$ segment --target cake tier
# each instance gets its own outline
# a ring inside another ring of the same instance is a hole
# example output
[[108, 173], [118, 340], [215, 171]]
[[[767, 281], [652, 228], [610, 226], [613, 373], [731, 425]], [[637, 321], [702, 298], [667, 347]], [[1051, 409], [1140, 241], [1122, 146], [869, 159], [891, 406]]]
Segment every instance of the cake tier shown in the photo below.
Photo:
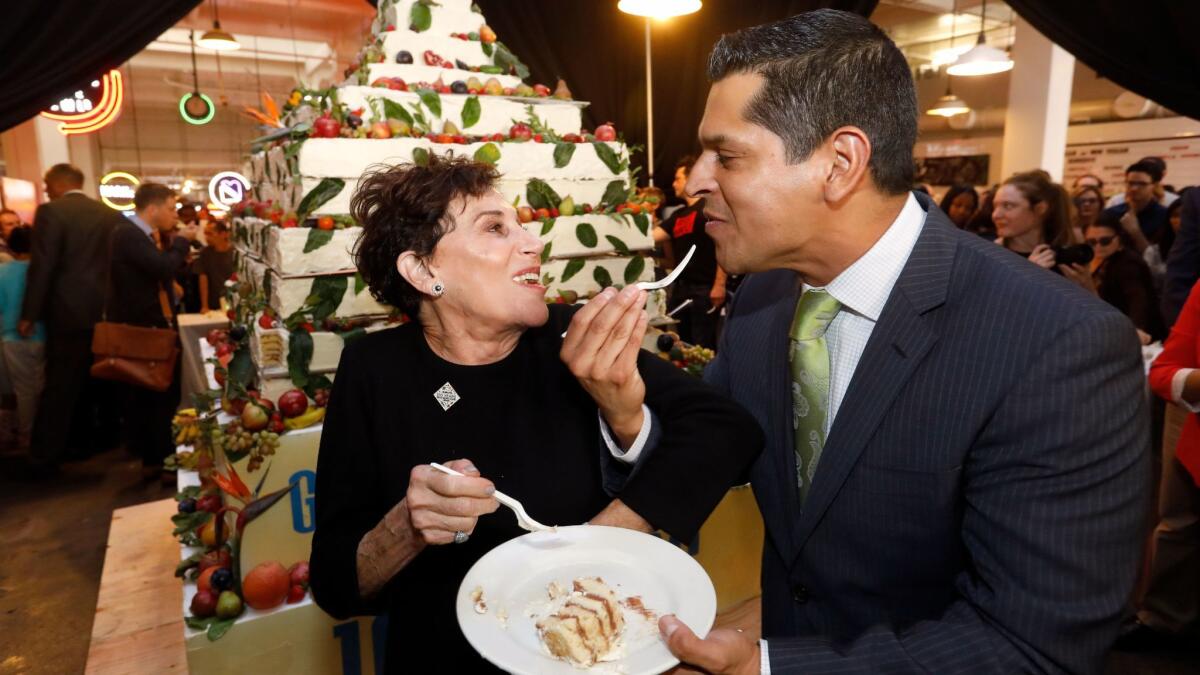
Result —
[[543, 276], [550, 275], [546, 297], [553, 298], [564, 293], [573, 293], [583, 297], [590, 297], [607, 285], [617, 285], [622, 286], [642, 281], [654, 281], [654, 262], [638, 256], [622, 257], [563, 260], [550, 260], [543, 264], [541, 269]]
[[408, 83], [426, 82], [433, 83], [440, 79], [447, 85], [458, 80], [464, 81], [473, 76], [484, 80], [493, 77], [505, 88], [515, 88], [522, 84], [522, 80], [517, 76], [499, 74], [492, 75], [465, 70], [420, 64], [373, 63], [367, 65], [367, 83], [374, 82], [378, 77], [399, 78]]
[[310, 238], [321, 232], [306, 227], [282, 228], [260, 218], [235, 218], [234, 223], [234, 239], [240, 249], [249, 253], [263, 262], [274, 271], [283, 276], [291, 276], [345, 272], [355, 272], [355, 266], [352, 250], [362, 232], [358, 227], [331, 231], [329, 241], [307, 251], [305, 249], [310, 246]]
[[547, 257], [551, 260], [592, 256], [613, 253], [624, 253], [630, 251], [648, 251], [654, 249], [654, 241], [648, 230], [643, 234], [634, 223], [631, 216], [618, 214], [605, 215], [587, 214], [588, 215], [564, 216], [544, 222], [536, 221], [525, 224], [525, 230], [538, 235], [551, 251]]
[[[430, 27], [420, 33], [442, 36], [449, 41], [449, 33], [467, 33], [478, 30], [485, 22], [485, 17], [474, 9], [472, 0], [438, 0], [437, 5], [430, 7]], [[381, 0], [373, 27], [374, 32], [386, 35], [385, 29], [389, 26], [395, 27], [396, 32], [410, 28], [412, 7], [418, 0]]]
[[269, 306], [281, 317], [286, 317], [307, 306], [311, 296], [326, 296], [332, 293], [340, 294], [340, 300], [331, 315], [336, 317], [381, 316], [389, 314], [391, 310], [374, 299], [356, 274], [343, 274], [284, 277], [273, 271], [263, 262], [248, 255], [240, 255], [237, 262], [239, 279], [249, 281], [254, 289], [263, 291]]
[[[463, 108], [469, 99], [475, 96], [470, 94], [439, 94], [442, 115], [436, 115], [422, 103], [417, 93], [370, 86], [344, 86], [339, 88], [339, 101], [352, 110], [363, 109], [365, 115], [370, 115], [372, 99], [396, 101], [411, 113], [412, 106], [420, 104], [421, 110], [440, 132], [445, 121], [449, 120], [461, 129], [463, 134], [476, 135], [507, 134], [515, 121], [527, 121], [528, 107], [532, 104], [535, 115], [548, 127], [560, 134], [578, 133], [582, 126], [581, 111], [585, 103], [546, 98], [536, 99], [487, 95], [479, 95], [479, 120], [471, 126], [465, 126], [462, 115]], [[483, 80], [491, 76], [469, 73]]]
[[[299, 153], [299, 170], [304, 179], [305, 192], [316, 185], [314, 178], [335, 177], [349, 180], [357, 180], [367, 169], [413, 162], [415, 150], [422, 149], [434, 154], [473, 157], [486, 143], [460, 144], [437, 144], [425, 138], [353, 139], [310, 139], [305, 141]], [[499, 160], [494, 164], [505, 180], [540, 178], [547, 180], [589, 180], [610, 181], [621, 177], [624, 172], [614, 172], [600, 159], [595, 145], [584, 143], [574, 144], [574, 152], [565, 166], [556, 167], [554, 144], [530, 142], [490, 143], [499, 153]], [[605, 144], [619, 160], [627, 159], [625, 145], [613, 142]]]
[[[256, 322], [253, 335], [250, 341], [251, 355], [262, 376], [287, 376], [289, 348], [291, 333], [285, 327], [271, 328], [264, 328]], [[308, 370], [314, 373], [327, 373], [336, 370], [345, 344], [345, 334], [320, 330], [310, 332], [313, 348]], [[383, 320], [379, 320], [363, 328], [367, 334], [391, 328], [398, 324]]]
[[[408, 31], [407, 26], [396, 25], [396, 30], [381, 33], [382, 46], [387, 63], [397, 63], [396, 55], [405, 50], [412, 55], [414, 64], [424, 64], [423, 55], [428, 50], [439, 56], [452, 62], [460, 61], [469, 66], [490, 66], [494, 64], [493, 56], [485, 51], [483, 42], [476, 40], [464, 40], [452, 37], [448, 33], [464, 33], [477, 32], [482, 23], [481, 15], [470, 14], [478, 19], [474, 27], [466, 24], [439, 33], [432, 29], [421, 32]], [[484, 80], [491, 75], [476, 74]]]
[[[610, 181], [602, 180], [570, 180], [547, 178], [545, 182], [563, 199], [570, 195], [577, 204], [587, 204], [596, 205], [600, 203]], [[529, 205], [527, 198], [528, 180], [503, 176], [496, 186], [509, 204]], [[331, 200], [315, 210], [314, 214], [328, 214], [333, 215], [348, 214], [351, 197], [357, 188], [357, 180], [347, 179], [345, 188]], [[302, 181], [302, 193], [306, 194], [319, 183], [320, 178], [304, 177]]]

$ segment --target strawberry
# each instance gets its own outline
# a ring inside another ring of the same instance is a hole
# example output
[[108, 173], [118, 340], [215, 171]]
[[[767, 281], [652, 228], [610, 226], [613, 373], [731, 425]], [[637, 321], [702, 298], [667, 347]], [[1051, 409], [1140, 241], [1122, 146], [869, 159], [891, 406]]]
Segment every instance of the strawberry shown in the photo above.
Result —
[[259, 317], [258, 322], [259, 326], [265, 329], [275, 328], [276, 324], [272, 316], [268, 313], [265, 312]]

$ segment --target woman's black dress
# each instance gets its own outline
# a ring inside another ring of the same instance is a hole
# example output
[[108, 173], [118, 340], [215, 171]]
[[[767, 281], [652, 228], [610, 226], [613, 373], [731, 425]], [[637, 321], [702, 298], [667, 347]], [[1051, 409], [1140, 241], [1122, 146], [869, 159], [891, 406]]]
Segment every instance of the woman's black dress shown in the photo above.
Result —
[[[416, 323], [362, 337], [345, 348], [330, 399], [319, 454], [316, 490], [316, 526], [311, 557], [313, 597], [324, 610], [337, 617], [388, 613], [387, 673], [414, 672], [434, 653], [440, 672], [484, 672], [490, 670], [461, 635], [454, 612], [457, 588], [471, 565], [495, 546], [524, 533], [506, 508], [481, 518], [468, 543], [427, 547], [374, 598], [363, 602], [357, 591], [356, 560], [358, 542], [405, 496], [411, 469], [418, 464], [467, 458], [502, 491], [521, 501], [532, 518], [548, 524], [580, 524], [592, 518], [613, 499], [605, 490], [602, 465], [613, 465], [601, 440], [596, 406], [558, 357], [562, 335], [573, 308], [552, 306], [548, 324], [525, 332], [514, 352], [498, 363], [480, 366], [458, 366], [435, 356]], [[638, 364], [647, 388], [646, 402], [659, 420], [662, 437], [629, 477], [625, 466], [607, 471], [611, 486], [622, 486], [617, 496], [651, 523], [688, 542], [730, 485], [744, 482], [744, 472], [762, 448], [762, 434], [750, 415], [700, 382], [644, 351]], [[461, 398], [445, 411], [433, 394], [448, 382]]]

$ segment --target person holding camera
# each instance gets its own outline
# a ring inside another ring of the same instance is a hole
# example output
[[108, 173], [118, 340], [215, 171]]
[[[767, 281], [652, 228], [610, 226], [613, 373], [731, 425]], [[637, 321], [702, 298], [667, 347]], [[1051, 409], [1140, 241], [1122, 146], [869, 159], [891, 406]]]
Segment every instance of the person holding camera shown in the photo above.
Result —
[[1087, 265], [1092, 259], [1091, 252], [1075, 240], [1069, 209], [1069, 198], [1063, 186], [1053, 182], [1047, 172], [1039, 170], [1015, 174], [1005, 181], [997, 191], [994, 199], [992, 217], [998, 236], [996, 243], [1046, 269], [1056, 271], [1090, 291], [1095, 292]]
[[1085, 243], [1094, 251], [1094, 257], [1089, 266], [1092, 279], [1098, 296], [1121, 311], [1134, 323], [1143, 344], [1166, 337], [1166, 329], [1159, 310], [1152, 274], [1147, 264], [1137, 253], [1130, 236], [1120, 222], [1120, 217], [1106, 211], [1085, 230]]

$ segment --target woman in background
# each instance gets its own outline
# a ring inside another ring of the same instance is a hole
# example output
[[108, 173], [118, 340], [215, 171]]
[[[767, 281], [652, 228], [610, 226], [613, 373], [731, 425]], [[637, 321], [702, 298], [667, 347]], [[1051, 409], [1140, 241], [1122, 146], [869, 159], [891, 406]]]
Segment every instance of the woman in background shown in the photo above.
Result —
[[942, 199], [939, 207], [959, 229], [966, 229], [979, 207], [979, 196], [974, 187], [968, 184], [956, 184], [951, 186]]

